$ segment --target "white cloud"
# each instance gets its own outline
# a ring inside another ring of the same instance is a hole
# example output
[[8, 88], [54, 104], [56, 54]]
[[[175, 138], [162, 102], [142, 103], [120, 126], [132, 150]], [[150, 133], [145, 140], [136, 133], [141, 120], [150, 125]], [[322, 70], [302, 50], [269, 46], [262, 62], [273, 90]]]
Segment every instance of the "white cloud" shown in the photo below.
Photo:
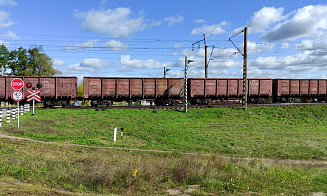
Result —
[[98, 41], [99, 43], [99, 40], [97, 39], [95, 40], [91, 40], [80, 44], [70, 45], [66, 46], [65, 49], [68, 50], [78, 50], [82, 49], [91, 48], [95, 46]]
[[4, 29], [9, 27], [16, 23], [11, 21], [8, 17], [10, 16], [10, 13], [0, 10], [0, 29]]
[[193, 21], [196, 23], [203, 23], [207, 22], [203, 19], [199, 19], [197, 20]]
[[191, 33], [191, 35], [196, 34], [212, 34], [219, 35], [224, 33], [226, 31], [220, 27], [228, 24], [228, 23], [224, 21], [219, 24], [207, 26], [208, 25], [204, 25], [200, 28], [194, 28]]
[[175, 49], [179, 48], [185, 44], [183, 43], [177, 43], [179, 44], [175, 44], [174, 47]]
[[[253, 17], [250, 20], [245, 26], [248, 27], [249, 33], [257, 33], [262, 32], [271, 25], [275, 23], [284, 19], [285, 17], [282, 15], [284, 10], [283, 8], [265, 7], [262, 8], [262, 9], [257, 12], [255, 12]], [[236, 30], [239, 31], [239, 30], [240, 29]]]
[[11, 6], [16, 6], [18, 3], [14, 1], [10, 0], [0, 0], [0, 6], [8, 6], [6, 5]]
[[111, 41], [104, 43], [102, 46], [111, 50], [116, 51], [122, 51], [127, 49], [128, 47], [128, 45], [124, 44], [119, 41], [111, 40]]
[[113, 10], [110, 9], [106, 10], [96, 10], [92, 9], [87, 12], [80, 12], [77, 10], [75, 10], [74, 16], [85, 20], [82, 24], [83, 28], [87, 30], [97, 32], [95, 33], [101, 34], [105, 33], [112, 37], [121, 37], [126, 36], [137, 31], [141, 31], [145, 29], [146, 25], [144, 21], [142, 16], [134, 17], [131, 15], [133, 14], [130, 8], [124, 8], [120, 7]]
[[157, 62], [156, 60], [152, 59], [141, 60], [139, 59], [130, 59], [132, 58], [128, 55], [122, 55], [120, 59], [121, 68], [120, 66], [119, 70], [122, 71], [131, 71], [134, 69], [160, 69], [164, 67], [171, 67], [174, 65], [170, 62], [164, 63]]
[[178, 23], [183, 22], [183, 17], [179, 15], [180, 16], [174, 17], [168, 17], [164, 19], [164, 21], [168, 21], [167, 27], [168, 25], [168, 27], [172, 26], [173, 23]]
[[20, 40], [20, 38], [16, 35], [18, 34], [11, 32], [13, 31], [8, 31], [8, 32], [3, 34], [3, 35], [0, 36], [3, 38], [9, 40]]
[[302, 8], [295, 11], [293, 17], [287, 20], [276, 25], [272, 30], [267, 32], [260, 37], [261, 39], [265, 39], [269, 41], [292, 40], [294, 40], [301, 37], [305, 37], [318, 35], [327, 30], [327, 20], [326, 16], [327, 10], [327, 5], [315, 5], [317, 6], [309, 5], [311, 6], [306, 6]]
[[67, 63], [62, 60], [58, 59], [53, 59], [53, 65], [56, 66], [61, 66], [66, 64]]
[[80, 67], [86, 67], [94, 69], [100, 69], [106, 67], [107, 67], [113, 64], [113, 63], [108, 61], [102, 60], [98, 58], [88, 58], [84, 59], [80, 64]]

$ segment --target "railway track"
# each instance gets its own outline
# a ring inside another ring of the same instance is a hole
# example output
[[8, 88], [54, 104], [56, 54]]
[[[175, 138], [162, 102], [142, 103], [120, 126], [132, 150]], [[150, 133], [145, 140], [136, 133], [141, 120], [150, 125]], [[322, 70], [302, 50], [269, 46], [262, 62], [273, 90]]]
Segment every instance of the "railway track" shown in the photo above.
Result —
[[[94, 108], [96, 107], [66, 107], [66, 109], [74, 109], [78, 110], [83, 109], [95, 109], [99, 110], [114, 109], [136, 109], [140, 110], [151, 109], [184, 109], [183, 105], [179, 104], [181, 105], [171, 106], [110, 106], [106, 107], [106, 106], [101, 107], [101, 106]], [[316, 105], [327, 105], [327, 103], [274, 103], [272, 104], [248, 104], [248, 107], [259, 107], [270, 106], [274, 107], [283, 106], [295, 106]], [[233, 103], [235, 104], [225, 104], [205, 105], [188, 105], [188, 109], [195, 109], [208, 108], [229, 107], [242, 107], [242, 104], [237, 104]], [[50, 108], [40, 107], [35, 107], [35, 110], [52, 109], [57, 109], [62, 108], [61, 106], [57, 106], [57, 107]], [[0, 110], [1, 110], [13, 109], [17, 107], [6, 108], [8, 107], [2, 107], [4, 108], [0, 108]]]
[[[140, 110], [149, 109], [184, 109], [183, 105], [177, 105], [175, 106], [122, 106], [96, 107], [98, 108], [92, 107], [69, 107], [69, 109], [96, 109], [100, 110], [113, 109], [136, 109]], [[248, 104], [248, 107], [259, 107], [270, 106], [274, 107], [283, 106], [295, 106], [314, 105], [327, 105], [327, 103], [274, 103], [272, 104]], [[188, 109], [194, 109], [209, 108], [228, 107], [242, 107], [242, 104], [217, 104], [213, 105], [188, 105]]]

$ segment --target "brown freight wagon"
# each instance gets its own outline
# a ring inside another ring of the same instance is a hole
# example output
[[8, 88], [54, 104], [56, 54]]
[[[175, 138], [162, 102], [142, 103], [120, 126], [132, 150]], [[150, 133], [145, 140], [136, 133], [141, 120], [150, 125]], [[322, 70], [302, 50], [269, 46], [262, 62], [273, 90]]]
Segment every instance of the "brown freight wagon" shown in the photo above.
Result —
[[[211, 101], [214, 100], [234, 98], [238, 98], [242, 97], [243, 93], [243, 79], [239, 78], [188, 78], [188, 83], [189, 99], [191, 100], [191, 104], [211, 104]], [[272, 97], [272, 79], [252, 78], [254, 79], [248, 79], [248, 98], [251, 103], [264, 103], [266, 99]]]
[[101, 105], [105, 105], [109, 106], [115, 101], [127, 101], [145, 99], [155, 99], [157, 105], [167, 104], [171, 105], [176, 103], [176, 99], [180, 99], [183, 94], [184, 78], [141, 78], [119, 77], [84, 77], [84, 98], [91, 100], [91, 105], [94, 106]]
[[0, 85], [5, 88], [0, 88], [0, 101], [6, 101], [13, 102], [11, 95], [14, 90], [11, 86], [11, 81], [16, 78], [23, 79], [24, 83], [22, 90], [24, 94], [24, 99], [21, 101], [26, 101], [26, 97], [30, 94], [27, 91], [26, 84], [31, 83], [33, 88], [34, 86], [37, 91], [36, 85], [39, 83], [43, 84], [40, 92], [41, 100], [44, 104], [44, 106], [50, 106], [48, 107], [57, 106], [66, 106], [70, 105], [70, 101], [75, 99], [77, 94], [77, 77], [73, 76], [74, 77], [65, 77], [43, 76], [0, 76]]
[[326, 100], [327, 90], [327, 80], [325, 79], [274, 79], [273, 81], [273, 85], [274, 101], [277, 102], [294, 102], [295, 97], [296, 98], [301, 98], [305, 101], [307, 99], [315, 99]]

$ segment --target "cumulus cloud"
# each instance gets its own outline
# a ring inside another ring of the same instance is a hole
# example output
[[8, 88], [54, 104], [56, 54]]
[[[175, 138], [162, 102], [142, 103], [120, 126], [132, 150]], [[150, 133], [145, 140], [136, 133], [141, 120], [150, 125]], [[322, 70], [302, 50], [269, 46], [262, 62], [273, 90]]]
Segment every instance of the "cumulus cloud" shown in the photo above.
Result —
[[18, 3], [14, 1], [10, 0], [0, 0], [0, 6], [16, 6]]
[[327, 20], [326, 16], [327, 10], [327, 5], [315, 5], [317, 6], [310, 5], [297, 10], [293, 13], [293, 17], [283, 22], [279, 23], [271, 30], [267, 32], [260, 37], [261, 39], [265, 39], [269, 41], [292, 40], [303, 37], [312, 36], [318, 35], [327, 30]]
[[53, 59], [53, 65], [55, 66], [59, 66], [66, 65], [66, 62], [62, 61], [64, 60], [57, 59]]
[[8, 31], [8, 32], [1, 35], [1, 39], [2, 38], [9, 40], [20, 40], [20, 38], [16, 35], [18, 34], [11, 32], [13, 31]]
[[139, 60], [141, 59], [130, 59], [132, 58], [128, 55], [122, 55], [120, 59], [120, 62], [121, 66], [119, 70], [122, 71], [130, 71], [134, 69], [160, 69], [164, 67], [171, 67], [174, 65], [170, 62], [165, 63], [161, 63], [153, 59]]
[[200, 28], [194, 28], [191, 33], [191, 35], [194, 34], [212, 34], [219, 35], [224, 33], [226, 31], [221, 27], [228, 24], [226, 21], [224, 21], [220, 23], [215, 25], [209, 25], [211, 26], [204, 25]]
[[168, 21], [167, 27], [168, 26], [169, 27], [173, 25], [171, 24], [183, 22], [183, 20], [184, 20], [182, 16], [178, 15], [180, 16], [174, 17], [168, 17], [164, 19], [164, 21]]
[[99, 43], [99, 40], [97, 39], [95, 40], [91, 40], [80, 44], [70, 45], [66, 46], [65, 49], [68, 50], [78, 50], [82, 49], [91, 48], [95, 46], [98, 41]]
[[80, 64], [80, 67], [86, 67], [96, 69], [100, 69], [106, 67], [107, 67], [113, 64], [113, 63], [108, 61], [102, 60], [98, 58], [88, 58], [84, 59]]
[[127, 49], [128, 47], [128, 45], [124, 44], [119, 41], [111, 40], [111, 41], [104, 43], [102, 46], [111, 50], [116, 51], [122, 51]]
[[92, 9], [86, 12], [80, 12], [77, 10], [75, 10], [74, 16], [78, 18], [82, 18], [84, 20], [82, 25], [85, 30], [93, 31], [99, 34], [103, 34], [104, 33], [111, 37], [117, 37], [117, 38], [121, 37], [126, 36], [137, 31], [141, 31], [145, 29], [146, 25], [142, 15], [138, 16], [133, 16], [132, 11], [128, 8], [119, 7], [115, 9], [101, 10], [96, 10]]
[[[255, 12], [253, 16], [250, 20], [245, 26], [248, 27], [248, 33], [257, 33], [264, 32], [264, 30], [277, 22], [282, 20], [285, 19], [285, 15], [284, 17], [283, 14], [284, 9], [282, 8], [267, 7], [263, 7], [262, 9], [257, 12]], [[240, 29], [234, 30], [238, 32], [239, 32]]]
[[0, 10], [0, 29], [4, 29], [9, 27], [16, 23], [11, 21], [8, 17], [10, 16], [10, 13]]

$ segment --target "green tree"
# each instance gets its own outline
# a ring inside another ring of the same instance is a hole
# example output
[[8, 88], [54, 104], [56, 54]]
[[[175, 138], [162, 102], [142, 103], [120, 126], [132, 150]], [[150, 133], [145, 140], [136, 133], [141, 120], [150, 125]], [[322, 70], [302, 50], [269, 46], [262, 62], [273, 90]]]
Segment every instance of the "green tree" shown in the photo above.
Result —
[[0, 65], [1, 71], [0, 75], [1, 73], [3, 76], [6, 71], [7, 66], [8, 68], [9, 52], [7, 48], [3, 43], [0, 47]]
[[45, 54], [41, 52], [43, 47], [39, 47], [35, 46], [28, 50], [27, 50], [22, 47], [21, 47], [17, 50], [11, 51], [9, 55], [9, 65], [8, 67], [11, 71], [9, 75], [22, 76], [53, 76], [56, 74], [61, 74], [61, 72], [57, 70], [53, 69], [53, 63], [52, 59]]

